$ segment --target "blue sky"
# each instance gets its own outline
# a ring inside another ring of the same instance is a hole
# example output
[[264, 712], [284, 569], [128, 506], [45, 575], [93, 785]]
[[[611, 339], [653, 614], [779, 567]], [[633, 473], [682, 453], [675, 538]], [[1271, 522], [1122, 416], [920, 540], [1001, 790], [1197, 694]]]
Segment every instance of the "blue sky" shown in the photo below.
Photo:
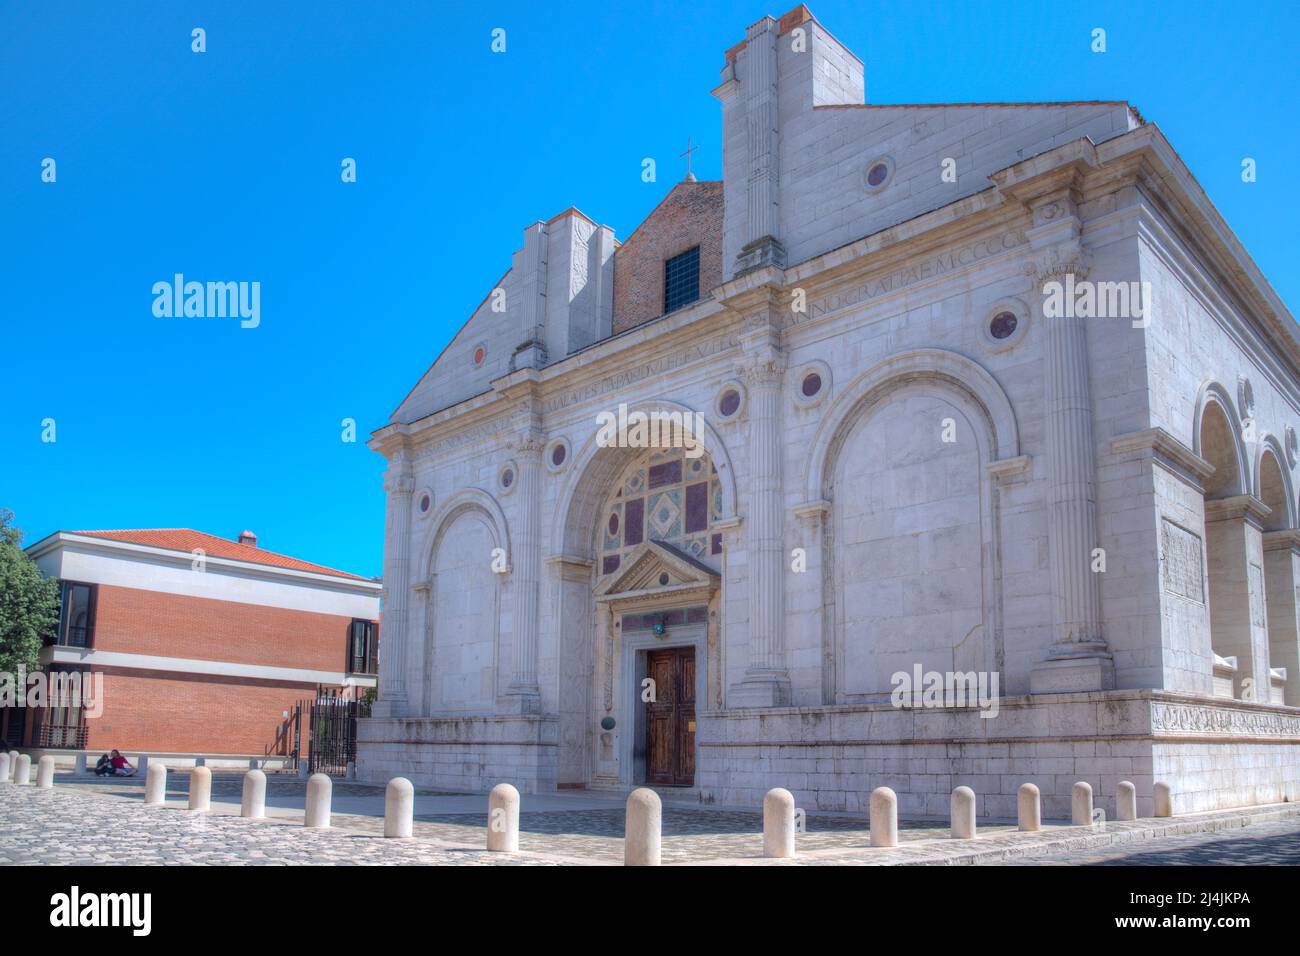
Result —
[[[13, 509], [29, 543], [57, 529], [187, 526], [231, 537], [247, 526], [271, 549], [369, 576], [382, 571], [383, 459], [364, 446], [507, 266], [525, 226], [574, 204], [625, 238], [682, 173], [678, 155], [692, 136], [697, 176], [720, 176], [720, 107], [711, 96], [726, 49], [762, 14], [781, 15], [793, 2], [551, 4], [67, 2], [0, 1], [0, 246], [4, 372], [0, 406], [0, 505]], [[1291, 165], [1300, 153], [1294, 3], [810, 3], [816, 17], [866, 62], [868, 102], [1128, 99], [1163, 130], [1293, 312], [1300, 304], [1295, 227], [1300, 187]], [[179, 272], [193, 279], [261, 282], [261, 326], [242, 330], [237, 320], [156, 319], [151, 286]], [[1257, 159], [1259, 182], [1240, 182], [1241, 157]], [[641, 182], [641, 159], [657, 158], [659, 184]], [[357, 159], [357, 183], [340, 183], [342, 158]], [[1107, 29], [1107, 53], [1090, 52], [1092, 28]], [[206, 29], [207, 53], [191, 53], [192, 28]], [[43, 158], [56, 159], [57, 183], [40, 182]], [[506, 53], [491, 53], [491, 30], [506, 29]], [[356, 419], [358, 442], [342, 442], [342, 419]], [[55, 419], [57, 442], [42, 442], [42, 419]]]

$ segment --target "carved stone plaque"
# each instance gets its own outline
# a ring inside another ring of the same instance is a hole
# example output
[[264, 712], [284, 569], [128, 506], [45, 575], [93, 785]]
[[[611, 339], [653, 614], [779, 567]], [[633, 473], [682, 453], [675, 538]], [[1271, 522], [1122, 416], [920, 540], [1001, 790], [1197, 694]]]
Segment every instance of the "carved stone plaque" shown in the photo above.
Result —
[[1199, 536], [1162, 517], [1161, 554], [1163, 588], [1167, 591], [1199, 604], [1204, 604], [1202, 543]]

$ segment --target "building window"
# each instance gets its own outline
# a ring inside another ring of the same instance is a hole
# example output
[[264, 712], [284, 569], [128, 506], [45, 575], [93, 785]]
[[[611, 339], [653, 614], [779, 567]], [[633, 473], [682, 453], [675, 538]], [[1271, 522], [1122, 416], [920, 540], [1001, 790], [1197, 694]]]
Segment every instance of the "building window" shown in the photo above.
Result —
[[878, 158], [867, 165], [864, 172], [864, 184], [868, 193], [874, 193], [883, 190], [891, 180], [894, 169], [893, 160], [888, 156]]
[[373, 621], [354, 619], [351, 624], [347, 672], [354, 674], [376, 675], [378, 668], [377, 647], [377, 624]]
[[1003, 340], [1011, 336], [1016, 330], [1018, 323], [1017, 317], [1012, 312], [1003, 311], [995, 315], [990, 324], [990, 334], [994, 339]]
[[57, 642], [59, 646], [90, 648], [93, 644], [97, 586], [89, 584], [65, 581], [62, 585], [60, 616]]
[[665, 272], [664, 314], [670, 313], [699, 299], [699, 247], [697, 246], [665, 261]]
[[1014, 347], [1023, 340], [1029, 323], [1029, 310], [1019, 299], [1009, 298], [995, 304], [985, 315], [982, 338], [984, 346], [991, 351], [998, 352], [1005, 351]]
[[91, 671], [70, 670], [66, 671], [52, 670], [49, 674], [49, 690], [45, 707], [40, 714], [35, 744], [39, 746], [63, 749], [84, 749], [87, 743], [88, 731], [85, 711], [82, 705], [87, 698], [83, 686], [94, 678]]

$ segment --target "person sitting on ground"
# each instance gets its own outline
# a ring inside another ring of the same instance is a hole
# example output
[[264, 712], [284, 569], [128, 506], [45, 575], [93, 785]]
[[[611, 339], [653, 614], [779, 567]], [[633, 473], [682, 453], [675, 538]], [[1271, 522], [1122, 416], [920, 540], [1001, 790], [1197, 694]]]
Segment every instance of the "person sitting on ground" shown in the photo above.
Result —
[[118, 750], [114, 749], [112, 753], [111, 763], [113, 775], [124, 776], [130, 776], [136, 774], [136, 768], [132, 766]]
[[112, 773], [112, 765], [110, 756], [103, 753], [96, 763], [94, 770], [96, 776], [108, 775]]

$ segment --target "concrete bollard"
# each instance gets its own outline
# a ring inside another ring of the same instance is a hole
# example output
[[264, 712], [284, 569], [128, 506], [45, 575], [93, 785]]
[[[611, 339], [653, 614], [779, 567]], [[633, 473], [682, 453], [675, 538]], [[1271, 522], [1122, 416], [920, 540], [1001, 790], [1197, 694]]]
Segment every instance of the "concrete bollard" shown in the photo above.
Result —
[[1092, 825], [1093, 801], [1093, 794], [1091, 785], [1086, 782], [1078, 782], [1073, 786], [1071, 804], [1072, 824], [1078, 826], [1088, 826]]
[[37, 787], [40, 789], [52, 789], [54, 785], [55, 767], [55, 761], [53, 755], [45, 755], [39, 758], [37, 773]]
[[87, 758], [85, 753], [78, 753], [75, 758], [74, 773], [80, 775], [87, 772]]
[[1156, 818], [1173, 816], [1172, 790], [1167, 783], [1156, 782], [1153, 789], [1154, 793], [1155, 814]]
[[1132, 821], [1137, 819], [1136, 800], [1136, 786], [1130, 781], [1120, 781], [1117, 788], [1117, 820], [1122, 821]]
[[976, 819], [976, 797], [974, 792], [971, 788], [964, 786], [959, 786], [952, 791], [950, 800], [951, 836], [955, 839], [973, 839], [977, 838]]
[[18, 757], [14, 778], [14, 784], [24, 786], [30, 784], [30, 770], [31, 760], [29, 755], [21, 753]]
[[1031, 783], [1026, 783], [1021, 785], [1018, 791], [1018, 830], [1030, 832], [1041, 830], [1041, 799], [1039, 787]]
[[324, 773], [315, 773], [309, 778], [307, 786], [304, 826], [316, 828], [329, 828], [331, 823], [332, 779]]
[[631, 793], [626, 804], [625, 838], [624, 843], [624, 866], [658, 866], [661, 862], [661, 839], [662, 807], [658, 794], [647, 788], [638, 788]]
[[139, 756], [136, 766], [137, 775], [144, 774], [146, 775], [150, 765], [150, 759], [148, 755], [143, 754]]
[[265, 803], [267, 782], [265, 773], [257, 769], [251, 769], [244, 774], [241, 802], [241, 817], [253, 819], [261, 819], [265, 817]]
[[15, 749], [8, 752], [9, 760], [9, 776], [7, 779], [11, 782], [15, 781], [16, 775], [17, 765], [19, 754]]
[[352, 781], [358, 780], [355, 762], [349, 761], [346, 766], [346, 779]]
[[161, 805], [165, 803], [166, 795], [166, 789], [167, 769], [163, 763], [154, 763], [148, 767], [146, 775], [145, 797], [144, 801], [146, 805]]
[[[395, 777], [387, 784], [385, 795], [384, 838], [410, 838], [413, 833], [413, 820], [414, 786], [407, 778]], [[491, 835], [489, 828], [489, 850]]]
[[498, 852], [517, 852], [519, 845], [519, 824], [520, 796], [516, 788], [506, 782], [495, 786], [489, 794], [488, 811], [487, 850]]
[[8, 784], [10, 781], [10, 771], [11, 761], [8, 752], [0, 752], [0, 784]]
[[763, 803], [763, 856], [774, 858], [787, 858], [795, 856], [795, 801], [793, 795], [785, 788], [773, 788], [766, 793]]
[[197, 766], [191, 771], [189, 783], [188, 809], [197, 812], [205, 812], [210, 810], [211, 786], [211, 771], [203, 766]]
[[898, 842], [897, 796], [893, 790], [887, 787], [879, 787], [872, 791], [869, 802], [871, 845], [877, 847], [896, 847]]
[[298, 779], [307, 779], [309, 776], [309, 764], [305, 761], [300, 761], [298, 766], [297, 773]]

